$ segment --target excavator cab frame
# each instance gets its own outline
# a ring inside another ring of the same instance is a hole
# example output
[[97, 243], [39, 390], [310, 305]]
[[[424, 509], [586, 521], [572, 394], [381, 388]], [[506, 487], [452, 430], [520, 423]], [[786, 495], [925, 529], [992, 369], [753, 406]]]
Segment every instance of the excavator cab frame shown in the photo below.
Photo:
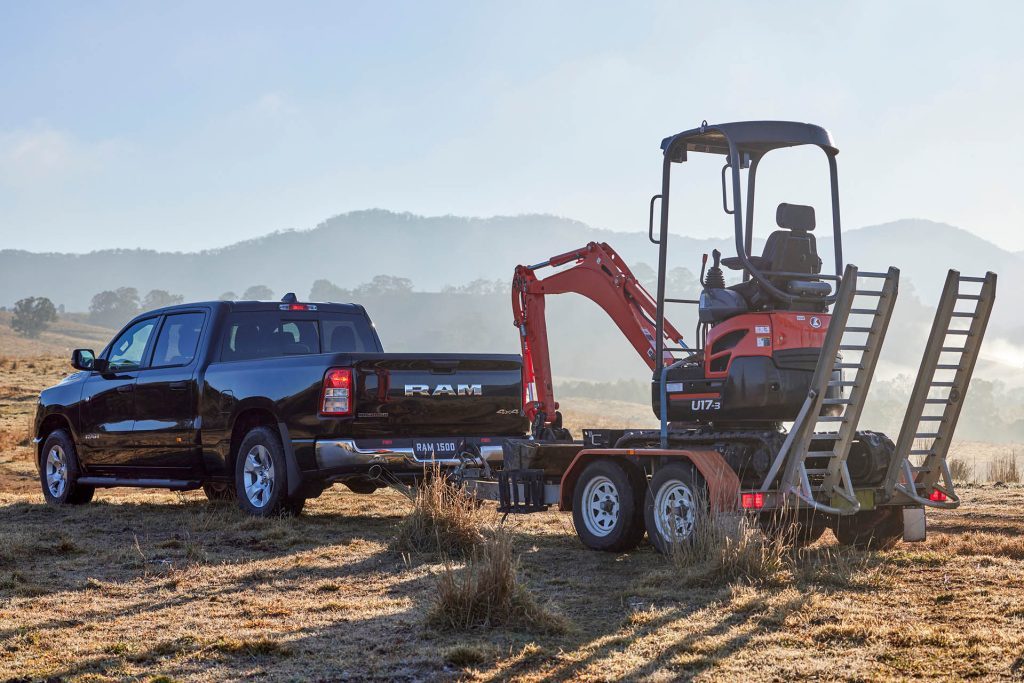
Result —
[[[832, 305], [837, 299], [843, 266], [838, 180], [836, 157], [839, 151], [827, 129], [811, 124], [781, 121], [761, 121], [709, 124], [705, 120], [699, 127], [665, 138], [662, 142], [663, 164], [661, 193], [653, 197], [650, 204], [649, 240], [659, 247], [657, 286], [655, 296], [657, 304], [655, 337], [659, 345], [656, 349], [656, 373], [664, 371], [664, 347], [665, 303], [694, 303], [666, 297], [667, 256], [669, 241], [669, 219], [672, 166], [686, 161], [690, 152], [716, 154], [727, 157], [722, 172], [723, 210], [733, 216], [736, 254], [735, 266], [742, 270], [744, 283], [751, 280], [771, 298], [783, 305], [795, 304]], [[806, 274], [763, 270], [752, 253], [756, 180], [757, 169], [763, 157], [773, 150], [805, 145], [817, 146], [826, 154], [829, 170], [835, 271], [833, 275], [816, 274], [815, 279], [836, 281], [830, 295], [815, 296], [785, 291], [778, 286], [776, 278], [805, 277]], [[654, 208], [660, 201], [660, 227], [657, 239], [654, 233]], [[748, 170], [745, 203], [742, 190], [742, 170]], [[731, 177], [732, 209], [728, 203], [727, 172]]]

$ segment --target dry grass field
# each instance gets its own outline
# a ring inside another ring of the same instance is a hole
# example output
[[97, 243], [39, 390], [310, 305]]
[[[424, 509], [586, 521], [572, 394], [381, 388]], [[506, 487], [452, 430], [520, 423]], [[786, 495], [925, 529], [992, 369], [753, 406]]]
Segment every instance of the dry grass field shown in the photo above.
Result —
[[[439, 580], [464, 572], [461, 559], [396, 549], [395, 537], [412, 504], [392, 490], [361, 497], [339, 487], [312, 501], [299, 519], [256, 520], [245, 517], [230, 504], [208, 504], [201, 493], [119, 490], [100, 491], [92, 504], [73, 510], [44, 506], [26, 440], [35, 393], [67, 369], [63, 359], [0, 360], [0, 681], [47, 679], [86, 681], [424, 679], [492, 680], [607, 679], [795, 680], [964, 679], [1004, 680], [1024, 677], [1024, 487], [1018, 484], [976, 484], [963, 488], [965, 503], [959, 511], [931, 513], [929, 541], [881, 552], [840, 551], [829, 533], [787, 569], [758, 580], [691, 581], [671, 562], [646, 547], [621, 555], [588, 552], [575, 540], [569, 516], [553, 512], [506, 520], [522, 584], [560, 627], [525, 621], [499, 627], [452, 628], [431, 619]], [[961, 443], [958, 454], [988, 461], [1003, 447]], [[573, 421], [595, 423], [607, 404], [580, 403]], [[637, 427], [647, 418], [633, 407]], [[484, 511], [484, 524], [497, 523]]]

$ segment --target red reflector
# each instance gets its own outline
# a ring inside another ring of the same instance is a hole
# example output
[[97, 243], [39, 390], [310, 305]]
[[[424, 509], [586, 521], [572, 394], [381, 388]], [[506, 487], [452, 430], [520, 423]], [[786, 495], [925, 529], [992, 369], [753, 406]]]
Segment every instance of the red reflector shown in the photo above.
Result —
[[386, 439], [382, 440], [382, 445], [384, 445], [389, 446], [393, 444], [393, 440], [389, 439]]
[[325, 415], [347, 415], [352, 413], [351, 389], [352, 381], [352, 373], [351, 369], [334, 368], [327, 372], [324, 379], [322, 400], [320, 412]]
[[762, 509], [764, 505], [764, 494], [760, 492], [754, 493], [743, 493], [741, 499], [743, 509]]
[[937, 489], [934, 489], [929, 497], [930, 500], [936, 502], [944, 502], [948, 500], [947, 495], [943, 492]]
[[479, 440], [483, 443], [490, 443], [492, 439], [488, 438], [482, 438]]

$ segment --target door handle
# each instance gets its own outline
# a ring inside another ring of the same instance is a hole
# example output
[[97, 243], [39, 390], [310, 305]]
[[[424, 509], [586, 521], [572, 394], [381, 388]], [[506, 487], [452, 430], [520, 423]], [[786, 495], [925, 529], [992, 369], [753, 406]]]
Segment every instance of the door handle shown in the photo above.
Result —
[[169, 389], [177, 391], [182, 391], [188, 388], [188, 381], [174, 381], [169, 384]]
[[134, 384], [125, 384], [117, 387], [116, 391], [123, 393], [127, 393], [133, 391], [134, 388]]

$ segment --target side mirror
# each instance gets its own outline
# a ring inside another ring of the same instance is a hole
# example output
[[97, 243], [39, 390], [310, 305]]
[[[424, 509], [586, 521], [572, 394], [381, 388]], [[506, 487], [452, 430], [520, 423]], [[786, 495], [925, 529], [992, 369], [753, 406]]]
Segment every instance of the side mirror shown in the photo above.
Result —
[[96, 359], [94, 352], [90, 349], [75, 349], [72, 354], [71, 360], [71, 364], [73, 368], [84, 371], [101, 370], [98, 366], [106, 362]]

